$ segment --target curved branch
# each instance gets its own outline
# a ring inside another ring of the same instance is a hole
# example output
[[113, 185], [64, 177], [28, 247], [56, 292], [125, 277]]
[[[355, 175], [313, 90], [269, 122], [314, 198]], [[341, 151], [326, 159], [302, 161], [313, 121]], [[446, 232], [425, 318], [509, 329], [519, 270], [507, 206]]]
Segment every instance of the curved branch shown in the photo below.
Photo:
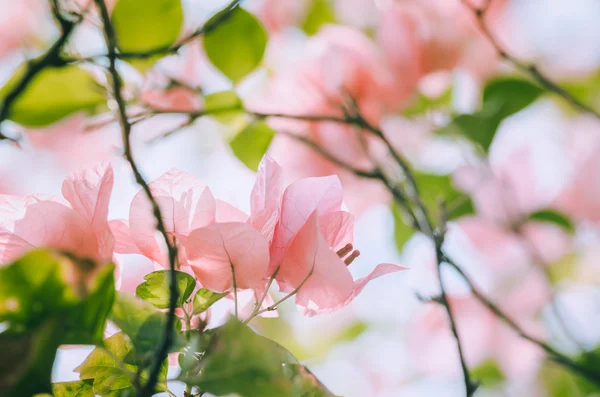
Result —
[[122, 86], [122, 81], [116, 66], [117, 55], [116, 57], [117, 40], [104, 0], [94, 0], [98, 8], [103, 23], [105, 40], [108, 48], [109, 66], [109, 72], [111, 76], [114, 97], [118, 107], [118, 114], [121, 127], [124, 150], [124, 154], [131, 167], [137, 183], [141, 186], [151, 203], [156, 223], [157, 230], [161, 233], [167, 245], [170, 269], [169, 286], [169, 307], [164, 332], [163, 339], [157, 349], [156, 355], [151, 365], [148, 376], [148, 380], [136, 394], [140, 397], [151, 396], [154, 392], [162, 364], [167, 355], [173, 340], [173, 332], [175, 321], [175, 309], [177, 304], [178, 292], [175, 269], [177, 257], [177, 249], [176, 244], [171, 243], [164, 224], [159, 206], [152, 194], [149, 186], [142, 176], [134, 160], [131, 147], [131, 125], [127, 117], [126, 104], [121, 92]]
[[546, 76], [535, 65], [526, 63], [520, 60], [515, 56], [509, 53], [498, 41], [489, 28], [485, 20], [486, 11], [488, 10], [492, 0], [488, 0], [484, 6], [478, 7], [470, 4], [468, 0], [462, 0], [463, 4], [471, 10], [475, 16], [480, 30], [497, 52], [500, 57], [514, 66], [519, 70], [528, 75], [544, 88], [544, 89], [561, 97], [573, 107], [583, 112], [590, 114], [599, 119], [600, 119], [600, 112], [589, 105], [584, 103]]

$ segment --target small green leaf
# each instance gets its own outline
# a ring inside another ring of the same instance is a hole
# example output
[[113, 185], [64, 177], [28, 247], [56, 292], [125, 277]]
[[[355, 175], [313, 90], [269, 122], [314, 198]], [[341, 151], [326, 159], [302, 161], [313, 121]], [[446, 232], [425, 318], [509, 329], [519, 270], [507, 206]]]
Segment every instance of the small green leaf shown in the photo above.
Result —
[[421, 196], [434, 222], [438, 220], [440, 216], [439, 200], [444, 199], [447, 212], [448, 220], [452, 220], [468, 214], [473, 213], [473, 206], [471, 201], [467, 195], [461, 192], [454, 187], [451, 177], [448, 175], [437, 175], [418, 172], [414, 172], [414, 177], [420, 191]]
[[[27, 87], [13, 103], [9, 111], [8, 119], [29, 127], [42, 127], [55, 122], [73, 113], [80, 111], [90, 112], [106, 102], [106, 97], [101, 88], [87, 71], [76, 66], [72, 65], [61, 67], [48, 67], [36, 75]], [[0, 100], [4, 100], [6, 96], [20, 81], [25, 71], [25, 66], [20, 66], [10, 80], [0, 89]]]
[[547, 361], [543, 363], [538, 376], [541, 384], [544, 386], [547, 397], [595, 397], [600, 394], [600, 387], [592, 383], [570, 371], [550, 361]]
[[[110, 315], [110, 319], [131, 339], [136, 353], [141, 361], [153, 354], [162, 340], [166, 322], [166, 313], [158, 310], [154, 306], [147, 302], [130, 295], [122, 293], [118, 293]], [[184, 344], [179, 334], [175, 332], [175, 339], [171, 348], [171, 352], [179, 350]]]
[[316, 378], [304, 367], [300, 366], [292, 356], [278, 344], [256, 334], [237, 319], [232, 318], [223, 326], [215, 330], [204, 355], [200, 362], [199, 374], [194, 376], [185, 375], [180, 379], [188, 384], [199, 387], [204, 391], [219, 396], [234, 394], [244, 397], [258, 396], [267, 397], [292, 396], [332, 396]]
[[93, 382], [89, 380], [78, 380], [80, 381], [63, 382], [53, 383], [52, 385], [53, 397], [94, 397]]
[[398, 251], [401, 252], [406, 242], [411, 238], [414, 233], [413, 228], [407, 224], [407, 219], [404, 219], [404, 216], [399, 206], [396, 202], [393, 202], [391, 206], [392, 213], [394, 221], [394, 237]]
[[545, 90], [527, 81], [514, 78], [500, 78], [492, 81], [484, 88], [482, 109], [474, 114], [467, 114], [459, 115], [446, 126], [436, 131], [440, 134], [464, 136], [487, 152], [495, 136], [496, 131], [503, 120], [533, 103]]
[[302, 27], [302, 28], [308, 35], [312, 35], [318, 32], [321, 26], [330, 23], [335, 23], [335, 13], [332, 5], [329, 0], [312, 0], [312, 3]]
[[230, 147], [237, 158], [249, 168], [254, 171], [257, 171], [260, 162], [267, 150], [276, 132], [265, 122], [261, 120], [248, 124], [242, 131], [238, 133], [230, 143]]
[[434, 98], [428, 97], [422, 94], [418, 94], [412, 101], [408, 107], [402, 110], [402, 115], [410, 118], [423, 115], [436, 109], [443, 108], [450, 108], [452, 100], [452, 88], [449, 88], [438, 97]]
[[[149, 302], [159, 309], [164, 309], [169, 307], [169, 303], [170, 291], [169, 287], [170, 277], [170, 270], [160, 270], [148, 274], [144, 276], [145, 282], [139, 285], [136, 289], [136, 296]], [[185, 272], [176, 271], [176, 277], [179, 295], [177, 307], [181, 307], [186, 302], [195, 288], [196, 282], [194, 278]]]
[[201, 313], [205, 311], [216, 302], [227, 295], [227, 293], [216, 293], [204, 288], [200, 288], [196, 293], [193, 300], [193, 314], [196, 315]]
[[181, 0], [118, 0], [112, 12], [112, 21], [118, 41], [118, 47], [120, 51], [125, 52], [140, 53], [158, 49], [167, 49], [176, 41], [183, 26], [183, 11]]
[[229, 123], [245, 114], [242, 100], [238, 96], [234, 91], [222, 91], [207, 95], [204, 98], [204, 112], [220, 122], [225, 124]]
[[576, 279], [577, 271], [577, 266], [579, 263], [579, 256], [575, 253], [569, 253], [561, 258], [557, 261], [546, 266], [547, 270], [548, 277], [550, 282], [555, 286], [564, 280], [569, 279], [573, 280]]
[[126, 395], [136, 393], [132, 381], [136, 373], [137, 366], [133, 364], [124, 364], [125, 356], [128, 356], [133, 348], [131, 341], [123, 332], [119, 332], [104, 341], [104, 347], [98, 347], [93, 350], [84, 361], [75, 371], [80, 373], [80, 378], [83, 380], [92, 381], [94, 394], [102, 396], [109, 396], [125, 394]]
[[555, 210], [549, 209], [544, 209], [535, 212], [529, 215], [528, 220], [550, 223], [554, 224], [560, 227], [566, 231], [570, 233], [575, 233], [575, 228], [572, 222], [566, 215]]
[[474, 379], [482, 384], [485, 388], [492, 388], [502, 383], [506, 378], [501, 370], [498, 366], [496, 362], [490, 359], [485, 361], [476, 367], [471, 370], [471, 374]]
[[365, 332], [366, 332], [368, 328], [368, 324], [362, 321], [356, 321], [343, 330], [334, 338], [336, 343], [345, 342], [349, 342], [353, 341]]
[[[220, 23], [212, 30], [204, 35], [203, 43], [206, 54], [213, 64], [226, 76], [236, 84], [260, 65], [266, 46], [268, 36], [263, 26], [252, 14], [238, 6], [225, 21]], [[219, 17], [217, 14], [214, 18]]]

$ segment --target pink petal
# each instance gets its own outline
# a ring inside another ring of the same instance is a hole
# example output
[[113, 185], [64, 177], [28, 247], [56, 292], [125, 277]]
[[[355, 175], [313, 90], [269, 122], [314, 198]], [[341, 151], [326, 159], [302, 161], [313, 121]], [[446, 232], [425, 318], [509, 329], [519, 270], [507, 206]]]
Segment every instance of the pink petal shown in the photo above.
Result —
[[15, 197], [11, 199], [4, 195], [2, 207], [6, 208], [9, 201], [17, 211], [12, 219], [4, 219], [0, 225], [0, 262], [4, 263], [16, 259], [27, 251], [36, 248], [51, 248], [68, 251], [80, 256], [98, 260], [105, 259], [98, 257], [98, 247], [95, 235], [89, 224], [72, 209], [60, 203], [49, 201], [39, 201], [30, 197], [22, 198]]
[[251, 224], [264, 235], [267, 240], [271, 241], [280, 214], [282, 194], [282, 172], [281, 168], [274, 160], [266, 155], [262, 160], [259, 166], [255, 184], [251, 193]]
[[278, 282], [293, 288], [300, 288], [296, 296], [296, 304], [302, 307], [309, 313], [341, 307], [353, 292], [354, 284], [351, 274], [344, 263], [331, 249], [320, 233], [319, 221], [317, 211], [314, 211], [292, 240], [285, 252], [277, 278]]
[[115, 220], [109, 221], [109, 226], [113, 235], [115, 239], [115, 245], [114, 249], [115, 253], [124, 254], [141, 254], [141, 253], [134, 240], [131, 235], [128, 221], [122, 219], [120, 220]]
[[74, 210], [78, 214], [89, 223], [96, 236], [98, 247], [98, 257], [106, 261], [110, 260], [112, 256], [114, 244], [114, 239], [107, 221], [109, 201], [113, 186], [114, 180], [114, 175], [112, 167], [108, 163], [104, 163], [95, 167], [73, 173], [67, 177], [62, 186], [62, 194], [71, 205]]
[[316, 211], [317, 217], [341, 210], [343, 195], [341, 183], [336, 175], [326, 177], [308, 178], [302, 179], [290, 185], [283, 194], [281, 217], [280, 221], [276, 228], [271, 250], [271, 269], [276, 268], [281, 260], [286, 246], [299, 229], [303, 227], [312, 213]]
[[258, 288], [261, 284], [267, 271], [269, 259], [268, 244], [264, 237], [249, 224], [233, 222], [231, 223], [219, 223], [195, 230], [188, 236], [186, 248], [190, 264], [194, 272], [203, 286], [213, 291], [222, 292], [229, 290], [233, 287], [232, 266], [235, 271], [236, 283], [237, 287], [241, 289]]
[[354, 218], [352, 214], [344, 211], [337, 211], [319, 217], [320, 231], [328, 245], [336, 252], [347, 244], [349, 243], [353, 243], [354, 225]]
[[[185, 236], [193, 229], [205, 226], [214, 221], [216, 208], [215, 200], [207, 186], [192, 175], [176, 169], [172, 169], [154, 181], [150, 185], [152, 193], [160, 208], [167, 232], [176, 235]], [[129, 223], [132, 236], [137, 246], [143, 254], [160, 264], [166, 265], [166, 248], [162, 239], [156, 232], [155, 221], [151, 206], [144, 192], [140, 191], [132, 200]]]
[[230, 204], [221, 200], [216, 200], [216, 206], [215, 221], [219, 223], [232, 222], [239, 222], [243, 223], [247, 221], [249, 217], [242, 211]]

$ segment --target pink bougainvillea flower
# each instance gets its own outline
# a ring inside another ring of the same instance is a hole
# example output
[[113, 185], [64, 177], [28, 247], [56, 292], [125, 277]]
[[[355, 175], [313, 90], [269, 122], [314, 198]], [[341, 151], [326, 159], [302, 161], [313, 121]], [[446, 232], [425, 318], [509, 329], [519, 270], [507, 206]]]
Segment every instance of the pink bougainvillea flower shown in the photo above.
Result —
[[37, 247], [63, 250], [84, 258], [88, 258], [104, 264], [112, 260], [114, 238], [107, 221], [108, 205], [114, 179], [112, 167], [104, 164], [69, 175], [62, 185], [62, 192], [66, 201], [56, 197], [34, 196], [21, 197], [0, 195], [0, 263], [6, 263], [17, 258], [26, 252]]
[[247, 223], [235, 222], [217, 223], [192, 231], [187, 240], [186, 248], [189, 261], [193, 271], [204, 287], [217, 292], [223, 292], [231, 290], [234, 286], [241, 289], [258, 289], [262, 284], [269, 265], [269, 249], [267, 240], [255, 229]]
[[[161, 211], [162, 217], [166, 230], [173, 242], [177, 241], [183, 243], [192, 230], [211, 224], [215, 221], [217, 204], [209, 188], [194, 176], [176, 169], [172, 169], [148, 185]], [[119, 236], [119, 240], [115, 248], [116, 253], [130, 254], [135, 253], [142, 254], [156, 263], [159, 267], [168, 268], [166, 245], [162, 237], [156, 230], [156, 223], [151, 205], [144, 191], [140, 190], [134, 197], [131, 204], [128, 222], [123, 220], [111, 221], [111, 226], [115, 234]], [[187, 265], [184, 244], [179, 244], [179, 265]]]
[[271, 257], [269, 273], [277, 272], [276, 278], [281, 290], [285, 292], [297, 291], [296, 302], [305, 315], [315, 315], [334, 311], [346, 305], [356, 297], [370, 280], [385, 274], [401, 270], [400, 266], [389, 264], [382, 264], [376, 267], [369, 276], [355, 281], [347, 267], [357, 256], [358, 252], [352, 252], [353, 229], [354, 221], [351, 214], [342, 210], [342, 188], [339, 179], [335, 176], [316, 178], [308, 178], [298, 181], [287, 187], [282, 197], [280, 217], [276, 227], [270, 249]]
[[[450, 0], [442, 2], [425, 0], [423, 1], [407, 1], [389, 2], [388, 6], [383, 7], [377, 33], [379, 43], [397, 77], [406, 88], [414, 88], [421, 77], [440, 70], [451, 70], [460, 65], [471, 71], [474, 76], [481, 77], [493, 71], [497, 57], [495, 50], [478, 29], [472, 11], [459, 0]], [[496, 1], [486, 12], [487, 22], [495, 21], [504, 1]]]
[[[358, 30], [346, 26], [326, 25], [315, 35], [308, 39], [305, 46], [299, 50], [303, 55], [295, 64], [279, 68], [270, 82], [265, 94], [251, 106], [260, 111], [301, 115], [330, 115], [343, 117], [342, 107], [348, 105], [350, 96], [362, 114], [370, 123], [378, 125], [381, 117], [386, 112], [395, 110], [407, 102], [412, 93], [398, 88], [394, 79], [372, 41]], [[286, 177], [289, 182], [305, 177], [338, 174], [343, 183], [349, 207], [355, 213], [359, 213], [374, 202], [386, 200], [387, 196], [379, 184], [359, 178], [327, 160], [313, 150], [297, 143], [291, 138], [279, 134], [274, 140], [269, 153], [288, 171]], [[274, 128], [307, 137], [327, 151], [335, 154], [341, 160], [357, 167], [372, 168], [371, 152], [374, 139], [350, 126], [328, 122], [303, 122], [272, 118], [271, 123]], [[374, 191], [371, 195], [357, 194], [366, 189]]]
[[171, 88], [161, 89], [155, 88], [146, 90], [140, 94], [139, 98], [142, 103], [154, 109], [162, 111], [169, 111], [192, 112], [197, 111], [201, 108], [202, 103], [197, 93], [188, 88], [176, 86]]
[[90, 167], [102, 161], [108, 161], [117, 153], [120, 146], [120, 138], [117, 130], [105, 129], [94, 131], [86, 131], [86, 114], [78, 113], [49, 126], [42, 128], [29, 128], [25, 130], [28, 143], [35, 149], [52, 153], [60, 163], [71, 171], [76, 167]]

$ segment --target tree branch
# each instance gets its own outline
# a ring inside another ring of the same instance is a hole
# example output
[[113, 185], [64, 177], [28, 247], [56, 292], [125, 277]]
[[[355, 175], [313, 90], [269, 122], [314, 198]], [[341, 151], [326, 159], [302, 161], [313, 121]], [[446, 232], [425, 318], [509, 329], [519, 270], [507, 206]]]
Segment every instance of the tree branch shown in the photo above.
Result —
[[[233, 0], [223, 9], [205, 23], [198, 29], [187, 35], [172, 46], [165, 47], [161, 47], [142, 52], [118, 52], [114, 55], [120, 59], [147, 59], [159, 55], [164, 55], [175, 54], [183, 47], [198, 37], [210, 32], [222, 23], [226, 21], [232, 16], [234, 11], [239, 7], [240, 0]], [[110, 57], [110, 53], [81, 58], [74, 58], [65, 57], [61, 59], [66, 63], [85, 62], [94, 61], [99, 58]]]
[[514, 67], [528, 75], [544, 88], [544, 89], [561, 97], [573, 107], [581, 111], [592, 115], [600, 120], [600, 112], [589, 105], [582, 102], [576, 98], [566, 90], [554, 82], [540, 71], [537, 66], [523, 62], [513, 55], [508, 52], [498, 41], [489, 28], [485, 20], [486, 11], [488, 10], [492, 0], [488, 0], [483, 7], [477, 7], [471, 4], [467, 0], [462, 0], [463, 4], [471, 10], [475, 16], [480, 30], [497, 52], [500, 57], [514, 66]]
[[109, 62], [109, 72], [112, 82], [113, 94], [118, 107], [118, 114], [121, 127], [124, 150], [124, 154], [131, 167], [137, 183], [141, 186], [151, 203], [156, 221], [156, 227], [163, 237], [168, 249], [169, 264], [170, 268], [169, 287], [170, 294], [169, 299], [169, 309], [163, 337], [150, 368], [147, 382], [137, 393], [137, 397], [148, 397], [153, 394], [163, 362], [167, 355], [173, 339], [173, 332], [175, 321], [175, 309], [177, 304], [178, 294], [175, 271], [177, 256], [177, 245], [171, 243], [163, 221], [160, 208], [148, 185], [142, 176], [134, 160], [131, 147], [131, 126], [127, 117], [126, 104], [121, 92], [122, 86], [121, 78], [116, 65], [117, 58], [116, 54], [117, 40], [104, 0], [94, 0], [103, 22], [105, 39], [107, 46]]

